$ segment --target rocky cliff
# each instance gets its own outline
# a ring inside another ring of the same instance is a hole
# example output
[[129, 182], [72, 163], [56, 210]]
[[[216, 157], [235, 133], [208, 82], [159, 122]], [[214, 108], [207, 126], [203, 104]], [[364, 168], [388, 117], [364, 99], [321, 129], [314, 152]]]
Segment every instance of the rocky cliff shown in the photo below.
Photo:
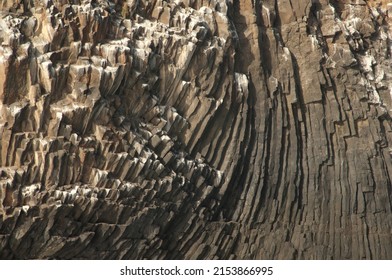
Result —
[[387, 1], [340, 0], [43, 0], [0, 1], [0, 257], [4, 259], [85, 259], [392, 259], [392, 5]]

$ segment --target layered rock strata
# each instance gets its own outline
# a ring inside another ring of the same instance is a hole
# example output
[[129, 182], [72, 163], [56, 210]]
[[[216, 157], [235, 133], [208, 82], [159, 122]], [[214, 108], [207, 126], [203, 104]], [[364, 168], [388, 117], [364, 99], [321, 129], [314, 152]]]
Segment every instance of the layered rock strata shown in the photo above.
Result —
[[338, 0], [173, 0], [81, 0], [9, 1], [0, 2], [0, 257], [4, 259], [314, 259], [392, 259], [392, 130], [391, 126], [392, 92], [392, 5], [388, 1]]

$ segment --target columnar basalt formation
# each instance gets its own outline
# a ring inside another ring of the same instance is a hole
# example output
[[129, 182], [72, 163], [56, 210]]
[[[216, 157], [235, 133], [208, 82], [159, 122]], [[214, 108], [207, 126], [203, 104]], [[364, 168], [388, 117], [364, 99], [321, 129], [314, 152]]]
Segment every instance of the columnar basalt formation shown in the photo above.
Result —
[[7, 259], [273, 259], [392, 259], [392, 4], [387, 1], [365, 0], [83, 0], [8, 1], [0, 2], [0, 258]]

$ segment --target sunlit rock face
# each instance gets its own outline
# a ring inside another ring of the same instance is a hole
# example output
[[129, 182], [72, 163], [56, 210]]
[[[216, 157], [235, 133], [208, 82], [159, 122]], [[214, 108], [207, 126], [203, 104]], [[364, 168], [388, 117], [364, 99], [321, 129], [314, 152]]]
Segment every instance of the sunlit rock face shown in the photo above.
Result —
[[81, 1], [77, 0], [21, 1], [7, 0], [0, 4], [0, 258], [7, 259], [318, 259], [392, 259], [392, 119], [392, 5], [389, 1], [341, 0], [174, 0]]

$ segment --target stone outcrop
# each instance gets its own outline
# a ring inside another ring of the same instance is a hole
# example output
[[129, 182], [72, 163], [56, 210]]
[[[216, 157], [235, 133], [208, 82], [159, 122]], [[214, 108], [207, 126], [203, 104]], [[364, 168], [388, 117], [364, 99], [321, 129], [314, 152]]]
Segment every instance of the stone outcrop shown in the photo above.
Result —
[[0, 2], [0, 256], [5, 259], [316, 259], [392, 259], [392, 57], [392, 3], [374, 0], [183, 0], [81, 0], [17, 1], [9, 0]]

